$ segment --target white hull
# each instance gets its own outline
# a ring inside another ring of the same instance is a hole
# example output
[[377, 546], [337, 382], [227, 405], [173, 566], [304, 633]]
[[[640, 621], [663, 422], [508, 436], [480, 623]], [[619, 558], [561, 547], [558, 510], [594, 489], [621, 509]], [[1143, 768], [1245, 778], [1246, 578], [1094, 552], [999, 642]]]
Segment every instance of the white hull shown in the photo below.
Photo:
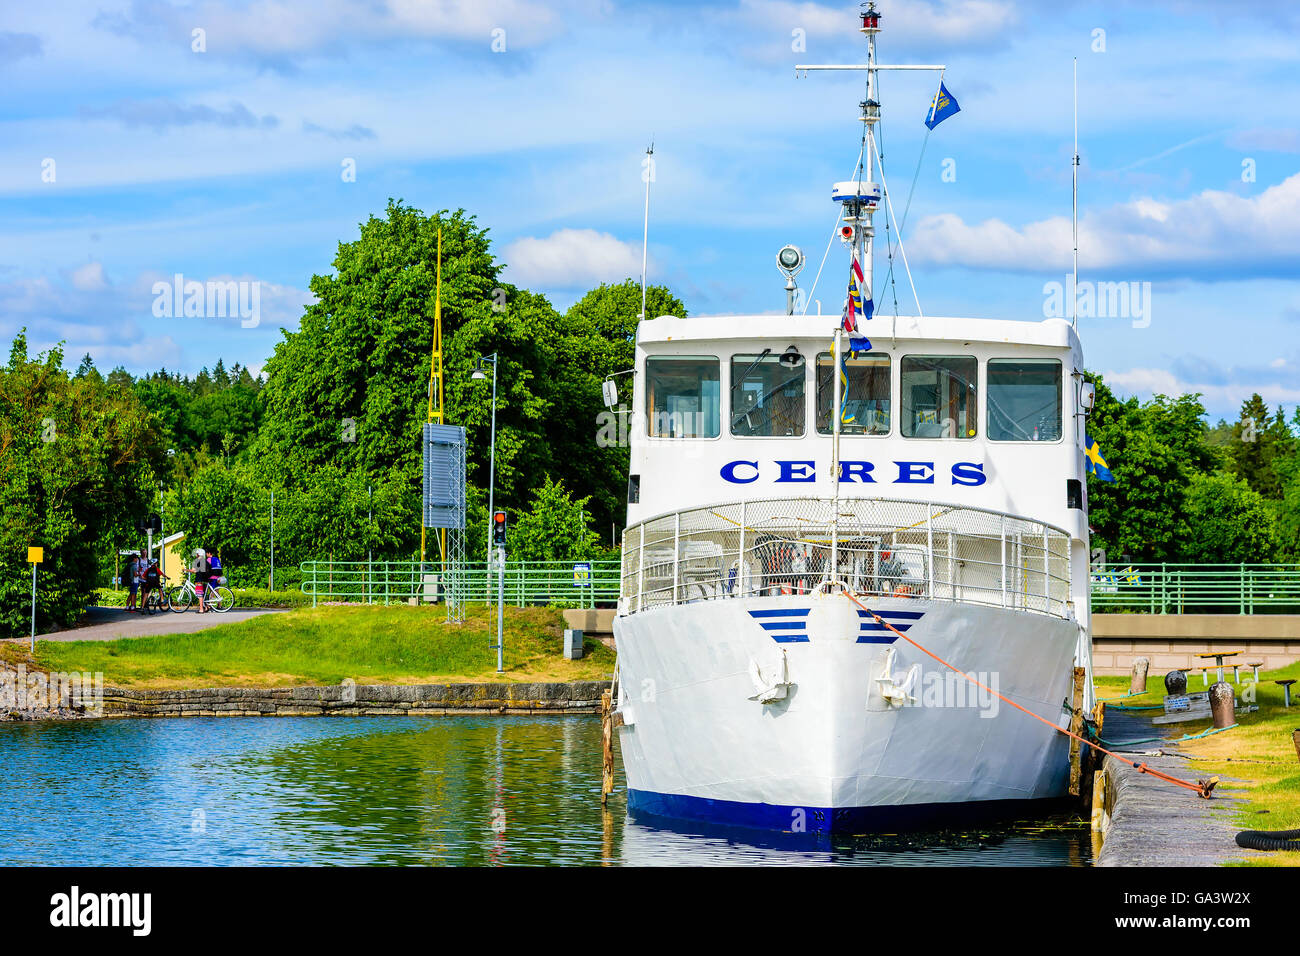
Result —
[[[864, 831], [916, 821], [953, 818], [968, 805], [1058, 797], [1065, 793], [1068, 776], [1068, 738], [978, 689], [892, 633], [879, 629], [843, 595], [787, 595], [706, 601], [651, 609], [615, 619], [624, 724], [620, 738], [632, 811], [798, 832]], [[1073, 621], [1012, 609], [903, 598], [874, 598], [869, 606], [907, 628], [908, 637], [1054, 724], [1065, 726], [1080, 627]], [[894, 648], [893, 674], [901, 681], [912, 664], [921, 665], [910, 703], [893, 707], [875, 690], [886, 650]], [[786, 678], [785, 698], [767, 704], [754, 699], [760, 685]]]

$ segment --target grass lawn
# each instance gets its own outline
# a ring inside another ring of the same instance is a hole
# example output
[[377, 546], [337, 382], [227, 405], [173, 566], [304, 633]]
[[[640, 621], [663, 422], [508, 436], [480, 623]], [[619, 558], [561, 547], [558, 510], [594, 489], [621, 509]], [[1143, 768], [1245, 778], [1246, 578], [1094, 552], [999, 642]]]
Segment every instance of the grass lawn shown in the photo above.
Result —
[[[1271, 681], [1281, 678], [1300, 678], [1300, 662], [1276, 671], [1261, 672], [1256, 701], [1259, 712], [1239, 715], [1239, 727], [1198, 740], [1181, 743], [1179, 751], [1192, 755], [1190, 777], [1216, 774], [1224, 779], [1219, 788], [1247, 800], [1234, 814], [1232, 821], [1242, 829], [1283, 830], [1300, 828], [1300, 763], [1292, 739], [1292, 731], [1300, 728], [1300, 694], [1293, 693], [1292, 709], [1284, 708], [1282, 688]], [[1127, 705], [1160, 704], [1164, 698], [1163, 674], [1149, 676], [1146, 695], [1112, 702]], [[1099, 698], [1113, 698], [1128, 692], [1129, 678], [1125, 677], [1098, 677], [1096, 683]], [[1250, 865], [1300, 866], [1300, 850], [1259, 855]], [[1197, 733], [1213, 725], [1208, 721], [1174, 725], [1177, 735]], [[1236, 688], [1239, 702], [1247, 688], [1250, 671], [1243, 667], [1243, 684]], [[1203, 690], [1199, 675], [1189, 675], [1189, 691]]]
[[[447, 625], [443, 607], [377, 606], [303, 608], [222, 625], [196, 633], [101, 641], [63, 642], [38, 641], [34, 664], [48, 671], [104, 672], [107, 685], [140, 688], [191, 688], [221, 686], [282, 686], [338, 683], [349, 677], [360, 683], [419, 683], [605, 680], [613, 672], [614, 652], [588, 637], [583, 661], [563, 659], [563, 618], [558, 610], [546, 608], [505, 609], [505, 674], [496, 674], [495, 609], [471, 604], [465, 625]], [[9, 645], [6, 656], [25, 656], [26, 648]]]

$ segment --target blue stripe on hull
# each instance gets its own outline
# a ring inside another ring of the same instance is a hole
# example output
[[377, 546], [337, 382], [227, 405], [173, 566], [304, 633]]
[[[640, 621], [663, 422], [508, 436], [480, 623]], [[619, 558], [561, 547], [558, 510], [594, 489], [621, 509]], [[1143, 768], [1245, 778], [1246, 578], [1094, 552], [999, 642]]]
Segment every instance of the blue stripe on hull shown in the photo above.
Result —
[[630, 816], [693, 822], [707, 826], [772, 831], [789, 834], [861, 834], [942, 827], [947, 828], [975, 822], [1014, 818], [1043, 812], [1044, 806], [1058, 804], [1060, 799], [1026, 799], [909, 805], [829, 808], [825, 807], [801, 807], [742, 802], [628, 789], [627, 808]]

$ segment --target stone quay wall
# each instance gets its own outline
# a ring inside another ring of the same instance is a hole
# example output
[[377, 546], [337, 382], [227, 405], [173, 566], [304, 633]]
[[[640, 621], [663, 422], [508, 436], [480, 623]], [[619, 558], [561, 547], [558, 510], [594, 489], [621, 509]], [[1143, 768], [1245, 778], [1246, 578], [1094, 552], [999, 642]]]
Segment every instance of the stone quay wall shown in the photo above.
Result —
[[277, 716], [385, 715], [599, 714], [602, 692], [609, 688], [608, 682], [592, 681], [565, 683], [481, 683], [405, 685], [364, 685], [346, 681], [340, 685], [275, 688], [228, 688], [159, 690], [104, 687], [103, 717]]

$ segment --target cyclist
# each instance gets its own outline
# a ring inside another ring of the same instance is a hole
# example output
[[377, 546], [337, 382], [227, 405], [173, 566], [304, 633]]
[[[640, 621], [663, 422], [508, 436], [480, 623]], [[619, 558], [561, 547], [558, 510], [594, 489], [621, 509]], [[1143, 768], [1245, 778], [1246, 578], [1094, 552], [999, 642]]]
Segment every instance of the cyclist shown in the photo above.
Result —
[[151, 593], [160, 589], [161, 581], [164, 577], [161, 573], [156, 559], [150, 559], [141, 579], [141, 588], [140, 607], [142, 612], [147, 609], [151, 615], [154, 611], [149, 605], [149, 597]]
[[208, 556], [211, 574], [210, 584], [214, 587], [225, 583], [223, 576], [223, 567], [220, 559], [219, 554], [214, 553]]
[[194, 559], [190, 568], [194, 581], [195, 590], [198, 598], [199, 608], [199, 613], [206, 613], [207, 609], [205, 605], [205, 591], [211, 575], [210, 565], [203, 549], [195, 549], [194, 554]]

